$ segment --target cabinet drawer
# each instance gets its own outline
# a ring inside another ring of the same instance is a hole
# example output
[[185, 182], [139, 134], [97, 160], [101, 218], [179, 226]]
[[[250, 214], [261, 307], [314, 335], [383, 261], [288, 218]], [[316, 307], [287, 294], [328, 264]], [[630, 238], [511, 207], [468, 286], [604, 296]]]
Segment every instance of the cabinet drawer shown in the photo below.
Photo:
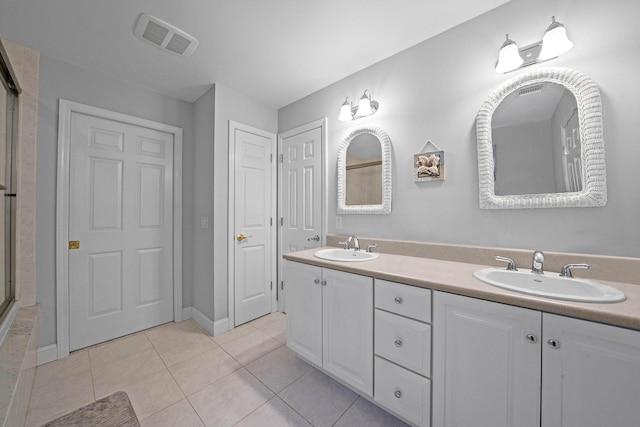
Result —
[[378, 357], [375, 357], [375, 375], [374, 400], [417, 426], [430, 426], [430, 381], [427, 379]]
[[375, 307], [379, 308], [421, 321], [431, 323], [431, 290], [384, 280], [375, 279]]
[[380, 356], [427, 377], [430, 377], [431, 351], [431, 326], [427, 324], [376, 309], [375, 314], [375, 353]]

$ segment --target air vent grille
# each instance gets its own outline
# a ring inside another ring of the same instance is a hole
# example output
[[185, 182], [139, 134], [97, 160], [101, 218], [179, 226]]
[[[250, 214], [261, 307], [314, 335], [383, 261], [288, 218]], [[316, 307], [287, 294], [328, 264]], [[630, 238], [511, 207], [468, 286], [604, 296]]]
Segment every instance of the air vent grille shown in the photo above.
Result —
[[138, 38], [159, 48], [167, 52], [182, 56], [188, 56], [194, 51], [198, 44], [198, 40], [192, 36], [170, 24], [150, 15], [142, 13], [135, 26], [134, 33]]
[[542, 84], [538, 84], [536, 85], [528, 86], [523, 88], [518, 91], [518, 96], [525, 96], [530, 95], [541, 92], [542, 90]]

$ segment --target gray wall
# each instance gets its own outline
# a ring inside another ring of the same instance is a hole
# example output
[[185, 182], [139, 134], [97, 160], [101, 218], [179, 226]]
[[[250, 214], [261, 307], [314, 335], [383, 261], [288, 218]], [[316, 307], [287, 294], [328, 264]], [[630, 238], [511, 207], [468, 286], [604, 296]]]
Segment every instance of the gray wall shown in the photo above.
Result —
[[229, 163], [229, 120], [231, 120], [275, 134], [278, 128], [278, 114], [277, 110], [259, 104], [250, 98], [216, 83], [215, 88], [215, 121], [214, 164], [215, 177], [213, 183], [213, 193], [198, 196], [213, 197], [214, 219], [214, 251], [213, 255], [214, 283], [214, 321], [227, 318], [228, 292], [228, 259], [227, 255], [228, 235], [228, 185]]
[[56, 170], [57, 156], [58, 100], [62, 98], [183, 128], [183, 249], [183, 304], [188, 307], [192, 303], [191, 286], [192, 280], [193, 228], [194, 180], [195, 172], [192, 166], [194, 162], [194, 122], [193, 105], [125, 82], [106, 77], [43, 55], [40, 59], [40, 87], [38, 117], [36, 201], [37, 205], [36, 222], [37, 302], [41, 304], [41, 326], [39, 348], [56, 342], [55, 248]]
[[[639, 257], [640, 205], [637, 177], [640, 146], [637, 135], [637, 119], [640, 115], [640, 80], [636, 77], [640, 66], [640, 28], [636, 21], [640, 13], [640, 2], [633, 0], [602, 1], [598, 0], [515, 0], [329, 86], [280, 110], [278, 130], [282, 132], [324, 116], [329, 117], [327, 188], [336, 189], [336, 157], [339, 145], [346, 136], [357, 127], [369, 125], [379, 126], [387, 131], [393, 144], [393, 213], [385, 216], [344, 215], [342, 231], [335, 228], [336, 190], [330, 190], [328, 208], [329, 232], [412, 240]], [[598, 83], [602, 94], [608, 183], [608, 204], [601, 208], [577, 208], [492, 211], [479, 209], [475, 120], [479, 108], [489, 93], [515, 73], [501, 75], [493, 70], [505, 32], [522, 47], [541, 39], [552, 15], [565, 25], [575, 48], [559, 58], [534, 67], [555, 66], [571, 68], [585, 73]], [[412, 176], [412, 157], [427, 140], [431, 140], [445, 151], [446, 173], [444, 182], [415, 183]], [[348, 123], [337, 121], [340, 106], [346, 96], [356, 99], [368, 88], [381, 107], [376, 115]]]

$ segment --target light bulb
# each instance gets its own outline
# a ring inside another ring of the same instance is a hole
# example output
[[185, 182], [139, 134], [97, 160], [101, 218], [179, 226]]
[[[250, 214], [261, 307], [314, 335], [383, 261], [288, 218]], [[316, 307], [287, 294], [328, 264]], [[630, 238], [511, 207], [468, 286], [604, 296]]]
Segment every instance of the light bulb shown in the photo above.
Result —
[[367, 95], [368, 90], [365, 90], [365, 91], [359, 102], [358, 110], [357, 111], [357, 115], [362, 116], [372, 115], [372, 112], [370, 98], [371, 97]]
[[347, 97], [342, 105], [338, 119], [341, 121], [351, 121], [352, 119], [352, 110], [351, 105]]
[[573, 43], [568, 39], [564, 25], [555, 21], [555, 17], [552, 17], [552, 23], [547, 29], [543, 37], [542, 44], [542, 49], [539, 55], [539, 60], [545, 60], [556, 57], [565, 53], [573, 47]]
[[518, 47], [514, 41], [510, 39], [507, 33], [506, 39], [501, 48], [499, 54], [498, 62], [496, 65], [496, 71], [501, 73], [505, 73], [514, 70], [518, 68], [522, 65], [523, 61], [522, 57], [520, 55]]

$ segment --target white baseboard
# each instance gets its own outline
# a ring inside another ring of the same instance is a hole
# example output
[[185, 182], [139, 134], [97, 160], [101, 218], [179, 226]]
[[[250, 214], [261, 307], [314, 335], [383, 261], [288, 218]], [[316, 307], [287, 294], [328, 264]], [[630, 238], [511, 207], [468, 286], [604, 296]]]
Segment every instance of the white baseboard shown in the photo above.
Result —
[[229, 330], [229, 321], [227, 317], [214, 322], [201, 312], [194, 307], [185, 307], [182, 312], [183, 320], [192, 319], [207, 332], [212, 336], [216, 336], [226, 332]]
[[37, 366], [48, 363], [53, 361], [58, 360], [57, 344], [52, 344], [50, 345], [37, 348], [36, 361]]
[[213, 336], [217, 336], [228, 331], [229, 329], [229, 320], [228, 318], [224, 318], [214, 322], [214, 331]]

